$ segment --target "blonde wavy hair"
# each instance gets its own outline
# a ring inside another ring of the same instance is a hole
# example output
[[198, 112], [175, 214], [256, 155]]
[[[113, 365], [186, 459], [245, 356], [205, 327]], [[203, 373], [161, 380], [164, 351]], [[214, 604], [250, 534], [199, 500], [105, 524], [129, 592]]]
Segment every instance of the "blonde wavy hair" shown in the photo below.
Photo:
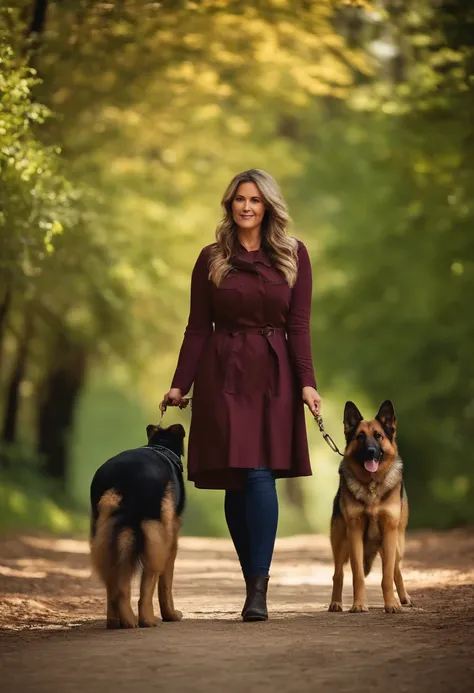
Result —
[[221, 203], [224, 211], [224, 215], [216, 230], [216, 242], [211, 251], [209, 267], [209, 277], [217, 287], [232, 268], [230, 261], [234, 248], [237, 242], [237, 226], [233, 219], [232, 204], [241, 183], [252, 182], [257, 186], [265, 204], [265, 213], [262, 224], [262, 245], [275, 267], [282, 272], [289, 286], [293, 287], [297, 279], [298, 271], [297, 241], [288, 235], [288, 224], [290, 220], [285, 202], [276, 182], [271, 175], [262, 170], [256, 169], [251, 169], [236, 175], [229, 184], [223, 196]]

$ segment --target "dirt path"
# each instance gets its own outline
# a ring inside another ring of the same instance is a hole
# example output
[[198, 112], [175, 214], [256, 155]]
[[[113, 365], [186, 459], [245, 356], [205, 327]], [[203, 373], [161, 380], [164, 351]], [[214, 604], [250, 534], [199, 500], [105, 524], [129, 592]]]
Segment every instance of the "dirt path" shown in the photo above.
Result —
[[[474, 669], [474, 532], [457, 531], [443, 534], [415, 533], [409, 536], [404, 574], [416, 607], [396, 616], [382, 613], [379, 564], [369, 579], [369, 598], [372, 609], [369, 614], [327, 613], [332, 570], [328, 540], [324, 537], [297, 537], [278, 541], [270, 588], [271, 619], [268, 623], [242, 624], [237, 617], [242, 604], [242, 583], [229, 541], [182, 538], [176, 570], [175, 601], [186, 617], [181, 623], [161, 624], [153, 630], [105, 631], [103, 593], [98, 581], [90, 575], [87, 541], [35, 535], [11, 535], [0, 540], [0, 681], [3, 692], [105, 693], [106, 688], [144, 693], [159, 690], [201, 693], [278, 690], [296, 693], [317, 690], [360, 693], [372, 690], [387, 693], [447, 693], [472, 690]], [[345, 607], [350, 606], [350, 573], [346, 574]]]

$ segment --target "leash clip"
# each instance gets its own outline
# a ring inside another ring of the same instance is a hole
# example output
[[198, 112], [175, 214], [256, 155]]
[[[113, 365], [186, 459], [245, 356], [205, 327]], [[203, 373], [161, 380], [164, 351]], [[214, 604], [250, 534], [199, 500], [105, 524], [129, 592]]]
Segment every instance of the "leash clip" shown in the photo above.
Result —
[[161, 429], [163, 418], [165, 414], [167, 407], [164, 400], [160, 403], [159, 408], [161, 413], [160, 420], [158, 425]]
[[342, 457], [344, 457], [343, 453], [341, 453], [338, 447], [330, 435], [325, 431], [323, 421], [321, 415], [317, 414], [314, 418], [325, 441], [331, 449], [334, 452], [338, 454]]

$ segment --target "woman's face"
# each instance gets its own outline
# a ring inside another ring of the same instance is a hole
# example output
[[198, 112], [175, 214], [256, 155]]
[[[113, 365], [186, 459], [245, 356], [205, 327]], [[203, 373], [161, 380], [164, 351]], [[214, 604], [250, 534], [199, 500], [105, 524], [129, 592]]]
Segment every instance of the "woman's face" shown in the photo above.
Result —
[[239, 228], [246, 231], [250, 231], [256, 229], [260, 230], [261, 225], [265, 214], [265, 207], [261, 193], [255, 183], [251, 182], [246, 182], [239, 185], [232, 203], [232, 213], [234, 221]]

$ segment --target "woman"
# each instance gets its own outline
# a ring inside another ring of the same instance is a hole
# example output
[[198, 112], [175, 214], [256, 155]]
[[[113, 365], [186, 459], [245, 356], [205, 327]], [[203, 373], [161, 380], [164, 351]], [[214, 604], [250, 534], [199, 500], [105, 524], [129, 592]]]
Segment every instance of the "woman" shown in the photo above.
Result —
[[303, 407], [303, 401], [315, 416], [320, 411], [321, 400], [316, 388], [310, 345], [310, 315], [312, 288], [311, 266], [305, 245], [287, 235], [288, 215], [284, 201], [274, 179], [263, 171], [256, 169], [236, 175], [228, 186], [222, 201], [224, 216], [216, 231], [216, 243], [201, 250], [192, 274], [190, 315], [171, 388], [164, 398], [164, 405], [181, 406], [194, 381], [193, 410], [188, 453], [188, 477], [200, 488], [225, 489], [225, 517], [246, 580], [247, 596], [242, 613], [243, 621], [267, 620], [266, 596], [278, 520], [278, 505], [275, 478], [311, 475]]

